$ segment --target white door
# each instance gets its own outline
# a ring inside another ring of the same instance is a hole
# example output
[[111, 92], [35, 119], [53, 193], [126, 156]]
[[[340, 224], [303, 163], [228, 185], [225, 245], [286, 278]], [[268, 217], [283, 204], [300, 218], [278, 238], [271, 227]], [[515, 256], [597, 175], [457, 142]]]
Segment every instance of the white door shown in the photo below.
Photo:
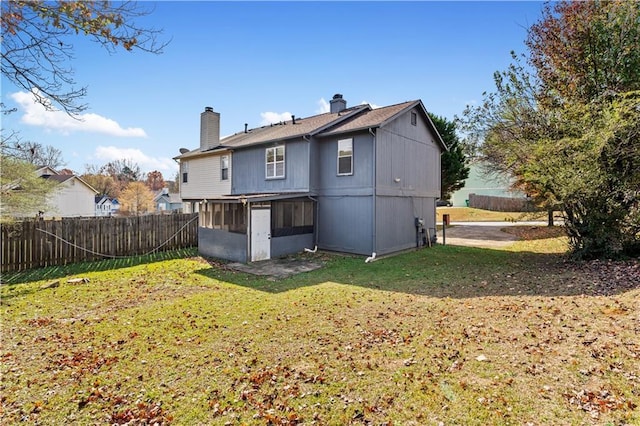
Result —
[[271, 227], [270, 210], [269, 208], [263, 208], [259, 209], [251, 209], [251, 261], [257, 261], [270, 259], [270, 240], [271, 236], [270, 231]]

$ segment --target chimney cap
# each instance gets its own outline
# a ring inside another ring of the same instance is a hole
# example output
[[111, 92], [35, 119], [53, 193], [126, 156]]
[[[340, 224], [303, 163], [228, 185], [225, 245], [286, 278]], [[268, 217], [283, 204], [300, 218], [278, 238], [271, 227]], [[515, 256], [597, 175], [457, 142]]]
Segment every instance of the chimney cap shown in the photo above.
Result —
[[206, 107], [205, 108], [205, 112], [211, 112], [215, 111], [213, 109], [213, 107], [208, 106]]
[[343, 97], [343, 95], [338, 93], [337, 95], [336, 93], [333, 97], [333, 99], [342, 99]]

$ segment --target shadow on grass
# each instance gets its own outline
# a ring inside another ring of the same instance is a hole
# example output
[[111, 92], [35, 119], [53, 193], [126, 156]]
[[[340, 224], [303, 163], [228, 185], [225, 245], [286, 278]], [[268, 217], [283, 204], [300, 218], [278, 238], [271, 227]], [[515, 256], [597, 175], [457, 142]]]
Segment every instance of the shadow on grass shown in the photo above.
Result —
[[98, 261], [77, 263], [59, 266], [55, 266], [33, 269], [11, 273], [2, 273], [2, 285], [14, 285], [29, 282], [44, 280], [52, 280], [61, 278], [72, 275], [76, 275], [89, 272], [95, 272], [125, 268], [138, 265], [152, 263], [167, 260], [198, 256], [197, 248], [189, 248], [162, 252], [141, 256], [133, 256], [125, 258], [113, 259], [107, 259]]
[[212, 267], [195, 271], [203, 276], [268, 293], [279, 293], [329, 282], [358, 286], [371, 289], [436, 297], [465, 298], [493, 296], [538, 296], [551, 297], [581, 295], [608, 295], [620, 293], [640, 287], [640, 283], [633, 283], [618, 287], [605, 277], [592, 275], [579, 264], [568, 262], [565, 256], [557, 254], [545, 254], [526, 252], [513, 252], [490, 249], [439, 245], [432, 248], [418, 250], [380, 259], [371, 263], [365, 263], [362, 256], [348, 256], [323, 253], [298, 255], [300, 259], [319, 261], [325, 265], [320, 269], [279, 280], [230, 270], [223, 263], [213, 262]]

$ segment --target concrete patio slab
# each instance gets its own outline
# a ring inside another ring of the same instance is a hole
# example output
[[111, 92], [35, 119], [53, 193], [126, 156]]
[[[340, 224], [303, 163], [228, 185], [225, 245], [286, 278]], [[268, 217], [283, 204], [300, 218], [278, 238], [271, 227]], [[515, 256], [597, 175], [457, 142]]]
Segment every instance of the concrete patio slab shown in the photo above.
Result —
[[324, 265], [320, 262], [297, 258], [290, 258], [272, 259], [263, 261], [247, 263], [232, 263], [226, 266], [232, 269], [238, 271], [260, 276], [268, 276], [277, 279], [283, 279], [300, 273], [312, 271], [318, 269]]

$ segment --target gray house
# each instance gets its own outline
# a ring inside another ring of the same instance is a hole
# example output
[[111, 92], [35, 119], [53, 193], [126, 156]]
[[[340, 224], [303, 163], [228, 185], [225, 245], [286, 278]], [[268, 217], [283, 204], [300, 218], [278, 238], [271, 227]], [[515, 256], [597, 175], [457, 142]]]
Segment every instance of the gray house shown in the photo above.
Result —
[[427, 244], [435, 239], [435, 201], [440, 195], [440, 155], [446, 148], [420, 100], [373, 109], [368, 104], [348, 108], [341, 94], [332, 98], [330, 112], [306, 118], [295, 117], [285, 122], [243, 131], [219, 140], [219, 114], [207, 107], [201, 115], [201, 147], [191, 151], [181, 148], [182, 154], [174, 158], [180, 162], [182, 176], [180, 190], [184, 211], [200, 213], [199, 250], [203, 255], [243, 262], [262, 260], [302, 251], [320, 249], [370, 256], [378, 256]]

